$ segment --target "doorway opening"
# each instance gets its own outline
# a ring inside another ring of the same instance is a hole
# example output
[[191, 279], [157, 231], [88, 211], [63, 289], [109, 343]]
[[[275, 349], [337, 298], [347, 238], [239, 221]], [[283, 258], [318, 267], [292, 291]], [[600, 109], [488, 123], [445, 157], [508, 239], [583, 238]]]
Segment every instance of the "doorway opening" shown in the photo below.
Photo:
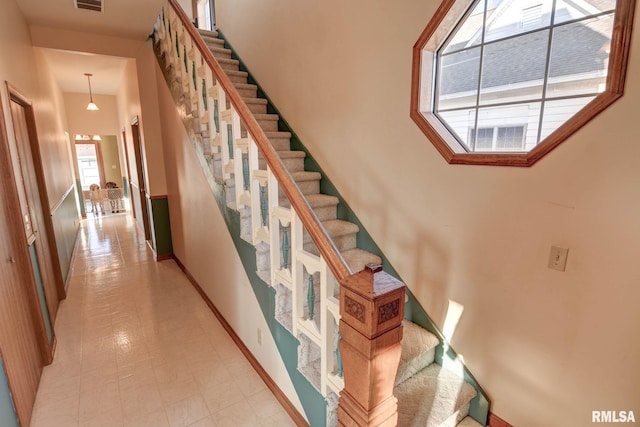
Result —
[[120, 157], [116, 135], [76, 135], [75, 152], [79, 178], [83, 196], [83, 206], [86, 213], [94, 216], [115, 213], [127, 212], [128, 208], [125, 197], [125, 184], [120, 165]]
[[216, 31], [214, 0], [193, 0], [193, 13], [196, 20], [196, 26], [200, 29], [211, 31]]

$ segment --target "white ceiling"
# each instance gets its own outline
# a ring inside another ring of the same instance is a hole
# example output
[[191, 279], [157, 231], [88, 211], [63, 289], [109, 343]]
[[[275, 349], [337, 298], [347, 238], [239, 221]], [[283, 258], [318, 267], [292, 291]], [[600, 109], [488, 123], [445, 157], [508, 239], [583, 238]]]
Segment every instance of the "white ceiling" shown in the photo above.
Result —
[[107, 35], [140, 40], [145, 40], [151, 30], [164, 0], [103, 0], [103, 12], [99, 12], [77, 9], [76, 10], [74, 0], [17, 0], [18, 5], [30, 24]]
[[[16, 0], [28, 23], [34, 25], [75, 31], [92, 33], [142, 41], [146, 40], [161, 9], [164, 0], [103, 0], [103, 12], [98, 12], [76, 9], [74, 0]], [[92, 73], [91, 82], [93, 93], [100, 94], [116, 95], [123, 75], [124, 68], [128, 59], [117, 57], [47, 49], [42, 49], [63, 92], [71, 92], [88, 93], [87, 77], [83, 73]]]

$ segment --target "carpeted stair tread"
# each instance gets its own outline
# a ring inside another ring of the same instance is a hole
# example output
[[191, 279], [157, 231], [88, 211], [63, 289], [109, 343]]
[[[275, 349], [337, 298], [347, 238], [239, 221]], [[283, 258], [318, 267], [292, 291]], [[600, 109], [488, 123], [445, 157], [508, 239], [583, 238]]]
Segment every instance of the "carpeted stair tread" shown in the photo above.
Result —
[[[283, 162], [285, 167], [289, 172], [293, 172], [304, 171], [304, 159], [307, 154], [303, 151], [279, 150], [277, 152], [280, 158]], [[259, 168], [263, 170], [266, 169], [266, 162], [260, 151], [258, 153]]]
[[298, 172], [292, 172], [291, 175], [294, 180], [294, 181], [298, 182], [305, 181], [309, 181], [320, 180], [321, 178], [321, 174], [317, 172], [304, 171], [300, 171]]
[[208, 48], [224, 48], [224, 40], [216, 38], [203, 37], [204, 40]]
[[247, 79], [248, 79], [248, 74], [246, 71], [232, 70], [226, 70], [226, 73], [232, 82], [237, 83], [246, 83]]
[[[307, 154], [303, 151], [282, 150], [278, 150], [277, 152], [281, 159], [286, 159], [301, 158], [305, 158]], [[260, 159], [262, 156], [260, 153], [259, 155]]]
[[227, 68], [232, 67], [239, 67], [239, 60], [226, 58], [215, 58], [227, 73], [229, 70], [225, 69], [225, 65]]
[[433, 362], [435, 357], [435, 349], [439, 343], [439, 339], [434, 334], [414, 323], [404, 319], [403, 326], [402, 352], [395, 383], [396, 385], [400, 384]]
[[[320, 193], [318, 194], [309, 194], [305, 196], [309, 204], [320, 221], [326, 221], [334, 219], [337, 219], [337, 206], [340, 200], [336, 197]], [[279, 200], [279, 206], [286, 207], [290, 207], [290, 201], [285, 197], [281, 197]]]
[[[239, 90], [241, 89], [252, 90], [254, 89], [257, 90], [257, 85], [245, 83], [234, 83], [234, 87]], [[254, 115], [256, 116], [260, 115], [258, 114]]]
[[254, 116], [256, 119], [257, 120], [272, 121], [276, 121], [276, 123], [279, 119], [279, 116], [280, 115], [267, 113], [268, 114], [254, 114]]
[[218, 39], [218, 32], [216, 31], [211, 31], [203, 29], [197, 29], [197, 30], [202, 37], [206, 39], [212, 38]]
[[382, 262], [381, 258], [377, 255], [362, 249], [358, 248], [354, 248], [349, 250], [343, 251], [341, 253], [345, 261], [353, 273], [356, 273], [363, 270], [365, 265], [369, 263], [379, 264]]
[[231, 58], [231, 50], [224, 47], [224, 40], [216, 39], [205, 39], [204, 41], [211, 52], [215, 56], [219, 54], [226, 58]]
[[478, 422], [474, 419], [469, 416], [467, 416], [456, 426], [459, 427], [485, 427], [480, 423]]
[[252, 114], [263, 114], [267, 113], [267, 106], [268, 102], [266, 99], [253, 97], [246, 97], [242, 96], [244, 101], [249, 108]]
[[265, 132], [268, 131], [278, 131], [279, 115], [275, 114], [270, 114], [254, 114], [254, 116], [258, 122]]
[[307, 200], [312, 207], [318, 207], [335, 206], [339, 203], [339, 199], [334, 196], [323, 194], [313, 194], [315, 195], [310, 195], [306, 197]]
[[265, 134], [268, 138], [291, 138], [292, 134], [290, 132], [280, 131], [266, 131]]
[[261, 98], [245, 97], [247, 98], [243, 98], [246, 104], [255, 104], [264, 105], [266, 106], [268, 102], [266, 99], [262, 98]]
[[212, 53], [216, 59], [221, 58], [231, 58], [231, 54], [232, 54], [231, 50], [217, 45], [212, 43], [207, 45], [209, 49]]
[[336, 236], [348, 234], [352, 233], [356, 233], [359, 231], [359, 227], [355, 224], [351, 222], [338, 219], [334, 219], [336, 220], [332, 220], [321, 222], [326, 231], [332, 236]]
[[454, 413], [462, 420], [467, 414], [464, 408], [477, 393], [474, 387], [467, 383], [456, 374], [436, 364], [432, 364], [394, 388], [394, 394], [398, 400], [398, 427], [452, 427], [456, 425]]
[[[306, 199], [310, 206], [313, 208], [332, 206], [337, 206], [339, 200], [337, 197], [324, 194], [312, 194], [305, 196]], [[285, 196], [279, 200], [279, 205], [283, 207], [290, 207], [289, 201]]]
[[[338, 250], [343, 251], [349, 250], [355, 248], [355, 234], [359, 231], [359, 227], [355, 224], [344, 220], [335, 219], [333, 220], [323, 221], [322, 224]], [[318, 253], [310, 235], [305, 228], [303, 235], [303, 242], [305, 250], [306, 250], [317, 255]]]

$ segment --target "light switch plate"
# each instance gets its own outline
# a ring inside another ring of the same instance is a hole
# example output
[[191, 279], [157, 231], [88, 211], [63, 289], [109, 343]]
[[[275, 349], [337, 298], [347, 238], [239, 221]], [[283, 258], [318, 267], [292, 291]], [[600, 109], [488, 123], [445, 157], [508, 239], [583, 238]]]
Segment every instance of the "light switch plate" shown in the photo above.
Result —
[[569, 248], [561, 248], [556, 246], [552, 246], [551, 249], [548, 264], [548, 268], [563, 272], [566, 270], [566, 266]]

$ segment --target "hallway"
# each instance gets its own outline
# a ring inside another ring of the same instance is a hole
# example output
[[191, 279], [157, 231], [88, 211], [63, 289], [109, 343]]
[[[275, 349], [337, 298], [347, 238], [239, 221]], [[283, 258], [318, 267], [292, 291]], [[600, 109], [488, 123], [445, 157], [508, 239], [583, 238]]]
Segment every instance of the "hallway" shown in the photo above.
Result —
[[174, 261], [156, 262], [129, 215], [120, 214], [82, 221], [66, 300], [62, 301], [56, 323], [57, 347], [53, 363], [44, 369], [33, 413], [32, 427], [86, 427], [109, 426], [162, 427], [195, 426], [199, 427], [252, 426], [286, 427], [295, 425], [211, 312]]

